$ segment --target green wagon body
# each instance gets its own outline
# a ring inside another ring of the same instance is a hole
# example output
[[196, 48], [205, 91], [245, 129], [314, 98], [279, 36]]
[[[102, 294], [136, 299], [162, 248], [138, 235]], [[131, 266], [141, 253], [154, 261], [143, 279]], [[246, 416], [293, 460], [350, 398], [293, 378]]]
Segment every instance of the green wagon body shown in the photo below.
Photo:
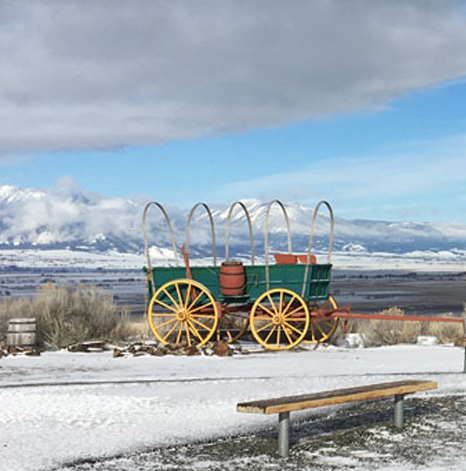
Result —
[[[266, 281], [266, 270], [264, 265], [245, 266], [246, 280], [244, 295], [235, 297], [222, 295], [219, 282], [220, 267], [207, 266], [191, 267], [193, 279], [202, 284], [211, 292], [217, 302], [226, 303], [242, 303], [246, 304], [253, 303], [267, 290]], [[270, 266], [270, 289], [278, 288], [291, 290], [301, 296], [306, 265], [302, 264], [278, 264]], [[328, 299], [332, 268], [332, 264], [319, 264], [315, 265], [309, 265], [308, 278], [303, 299], [309, 303]], [[186, 278], [186, 269], [182, 267], [157, 267], [152, 270], [153, 278], [156, 290], [165, 284], [174, 280]], [[154, 293], [149, 282], [149, 301]]]

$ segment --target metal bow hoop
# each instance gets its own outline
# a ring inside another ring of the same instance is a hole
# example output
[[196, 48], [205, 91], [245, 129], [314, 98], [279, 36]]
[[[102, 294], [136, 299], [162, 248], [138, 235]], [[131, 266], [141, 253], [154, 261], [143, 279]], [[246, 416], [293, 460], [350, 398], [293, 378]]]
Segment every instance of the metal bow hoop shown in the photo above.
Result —
[[270, 213], [271, 209], [274, 204], [278, 204], [282, 210], [286, 223], [288, 238], [288, 251], [290, 255], [292, 252], [292, 245], [290, 224], [288, 215], [285, 207], [282, 202], [278, 200], [273, 200], [268, 206], [266, 211], [265, 226], [265, 262], [266, 280], [266, 284], [267, 290], [270, 290], [270, 280], [269, 257], [269, 245], [268, 241], [269, 223]]
[[189, 258], [190, 234], [192, 219], [194, 214], [198, 207], [204, 207], [209, 217], [212, 235], [213, 254], [214, 264], [215, 268], [217, 265], [217, 250], [216, 241], [215, 228], [213, 216], [210, 207], [206, 204], [201, 202], [196, 204], [192, 209], [189, 215], [188, 220], [186, 231], [186, 240], [185, 251], [188, 258]]
[[142, 227], [144, 244], [145, 252], [147, 259], [148, 273], [148, 277], [152, 290], [154, 290], [155, 286], [153, 278], [152, 266], [148, 242], [147, 231], [147, 217], [148, 211], [151, 206], [155, 206], [160, 210], [164, 217], [166, 221], [169, 230], [174, 256], [176, 266], [179, 266], [179, 261], [176, 243], [173, 229], [171, 223], [170, 219], [166, 210], [160, 203], [156, 202], [149, 202], [145, 207], [143, 213], [143, 218]]
[[237, 201], [230, 206], [227, 218], [226, 227], [225, 257], [228, 262], [229, 258], [229, 240], [231, 219], [234, 211], [235, 207], [238, 206], [243, 209], [244, 213], [245, 213], [248, 224], [250, 240], [251, 250], [251, 265], [254, 266], [255, 262], [255, 251], [253, 231], [252, 223], [251, 219], [250, 214], [246, 206], [241, 202]]
[[331, 264], [331, 260], [332, 256], [334, 239], [334, 215], [333, 210], [329, 202], [325, 201], [320, 201], [315, 208], [312, 222], [308, 248], [304, 278], [303, 284], [302, 295], [304, 298], [307, 286], [307, 282], [309, 269], [310, 261], [312, 250], [315, 227], [317, 216], [322, 205], [326, 206], [329, 212], [330, 218], [330, 234], [329, 241], [328, 260], [328, 264]]

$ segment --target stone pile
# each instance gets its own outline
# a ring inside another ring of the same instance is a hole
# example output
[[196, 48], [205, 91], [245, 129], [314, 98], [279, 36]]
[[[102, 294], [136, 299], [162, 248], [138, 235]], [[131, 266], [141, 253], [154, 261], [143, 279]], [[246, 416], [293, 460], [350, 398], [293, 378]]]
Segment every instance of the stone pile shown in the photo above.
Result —
[[210, 342], [202, 347], [195, 346], [190, 346], [185, 343], [175, 344], [168, 344], [163, 346], [159, 345], [142, 343], [136, 343], [123, 347], [118, 347], [114, 349], [114, 358], [118, 358], [131, 355], [136, 357], [150, 355], [150, 356], [161, 357], [168, 355], [179, 356], [214, 356], [225, 357], [243, 353], [240, 345], [231, 345], [221, 341], [218, 342]]
[[40, 352], [34, 347], [29, 347], [9, 346], [0, 347], [0, 358], [6, 357], [11, 355], [12, 356], [22, 355], [29, 356], [40, 356]]

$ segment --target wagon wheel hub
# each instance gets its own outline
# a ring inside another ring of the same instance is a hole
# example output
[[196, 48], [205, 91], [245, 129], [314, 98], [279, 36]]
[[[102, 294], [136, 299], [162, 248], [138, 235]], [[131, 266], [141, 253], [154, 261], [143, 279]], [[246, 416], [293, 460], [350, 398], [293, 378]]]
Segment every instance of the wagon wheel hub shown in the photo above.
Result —
[[274, 325], [282, 325], [284, 320], [283, 316], [280, 314], [278, 314], [273, 317], [272, 321]]
[[177, 320], [183, 322], [189, 319], [189, 314], [187, 311], [183, 310], [176, 312], [176, 316]]

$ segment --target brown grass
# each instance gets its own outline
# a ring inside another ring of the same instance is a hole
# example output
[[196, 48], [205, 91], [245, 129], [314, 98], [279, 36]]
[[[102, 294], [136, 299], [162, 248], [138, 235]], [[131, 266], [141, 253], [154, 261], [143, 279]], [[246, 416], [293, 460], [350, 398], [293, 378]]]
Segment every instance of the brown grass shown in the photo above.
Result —
[[[365, 341], [366, 346], [370, 347], [386, 345], [393, 345], [403, 343], [414, 344], [419, 336], [432, 336], [437, 337], [440, 343], [452, 343], [457, 339], [463, 335], [463, 326], [459, 323], [435, 323], [411, 321], [383, 320], [351, 320], [349, 326], [348, 333], [358, 333], [362, 335]], [[378, 314], [404, 317], [405, 312], [397, 307], [393, 307], [383, 311]], [[450, 314], [446, 314], [441, 317], [455, 317]]]
[[38, 343], [42, 346], [46, 346], [54, 348], [64, 348], [75, 343], [88, 340], [107, 340], [116, 341], [126, 339], [130, 334], [127, 311], [115, 304], [112, 294], [99, 287], [84, 285], [79, 285], [75, 288], [58, 287], [51, 284], [47, 284], [38, 290], [37, 296], [30, 298], [7, 298], [0, 303], [0, 338], [4, 340], [9, 319], [19, 317], [36, 317], [37, 324]]

